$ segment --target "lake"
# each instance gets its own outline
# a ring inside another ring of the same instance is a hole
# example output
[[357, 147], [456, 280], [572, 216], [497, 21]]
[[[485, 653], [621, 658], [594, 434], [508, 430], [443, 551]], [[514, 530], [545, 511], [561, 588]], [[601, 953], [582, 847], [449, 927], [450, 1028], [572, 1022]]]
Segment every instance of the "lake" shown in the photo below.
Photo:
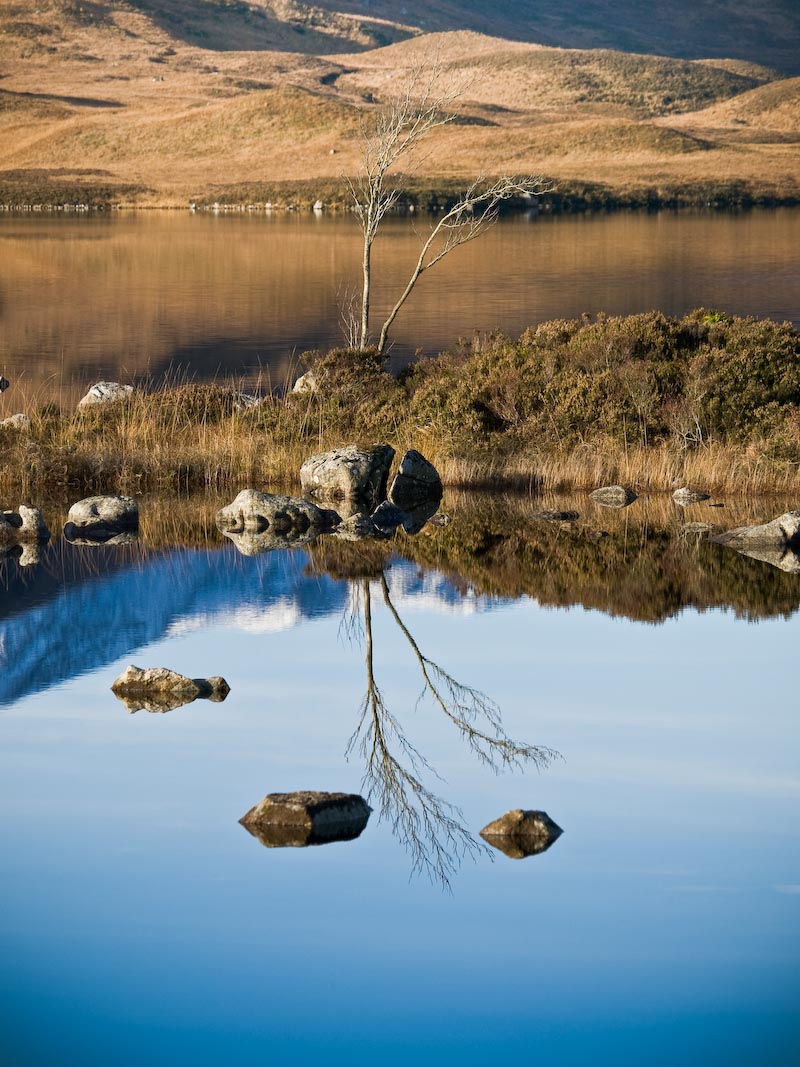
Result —
[[[328, 536], [301, 548], [242, 555], [213, 523], [222, 498], [142, 499], [140, 537], [118, 546], [69, 544], [61, 534], [67, 500], [44, 507], [54, 538], [36, 556], [0, 558], [0, 1062], [11, 1067], [259, 1064], [616, 1064], [789, 1065], [797, 1062], [800, 988], [800, 751], [796, 671], [800, 618], [800, 558], [790, 553], [771, 564], [706, 541], [684, 524], [707, 520], [727, 527], [777, 516], [792, 501], [725, 500], [678, 509], [669, 498], [642, 498], [620, 513], [599, 508], [582, 495], [541, 500], [447, 493], [441, 507], [452, 522], [386, 541], [349, 544]], [[363, 793], [374, 809], [361, 836], [313, 847], [266, 847], [237, 821], [267, 793], [303, 789]], [[163, 713], [129, 709], [109, 688], [128, 663], [170, 667], [192, 677], [223, 674], [232, 688], [223, 704], [200, 699]], [[516, 859], [482, 841], [480, 828], [515, 807], [545, 810], [564, 832], [546, 851]], [[533, 514], [543, 506], [579, 511], [574, 523], [545, 523]], [[535, 747], [507, 767], [501, 740]], [[370, 670], [381, 700], [369, 700]]]
[[[64, 217], [0, 215], [0, 369], [16, 386], [0, 398], [0, 416], [19, 410], [23, 400], [74, 402], [89, 383], [101, 379], [124, 380], [238, 377], [248, 384], [282, 386], [294, 377], [303, 351], [342, 343], [348, 311], [360, 279], [359, 230], [353, 217], [272, 216], [143, 212]], [[800, 208], [742, 213], [620, 213], [609, 216], [507, 217], [478, 241], [459, 249], [422, 280], [395, 324], [392, 363], [398, 368], [418, 351], [429, 356], [476, 334], [499, 330], [513, 336], [544, 320], [598, 313], [623, 314], [655, 309], [677, 316], [701, 305], [740, 315], [765, 316], [800, 324], [797, 250], [800, 246]], [[373, 307], [376, 325], [404, 286], [428, 220], [390, 219], [375, 246]]]

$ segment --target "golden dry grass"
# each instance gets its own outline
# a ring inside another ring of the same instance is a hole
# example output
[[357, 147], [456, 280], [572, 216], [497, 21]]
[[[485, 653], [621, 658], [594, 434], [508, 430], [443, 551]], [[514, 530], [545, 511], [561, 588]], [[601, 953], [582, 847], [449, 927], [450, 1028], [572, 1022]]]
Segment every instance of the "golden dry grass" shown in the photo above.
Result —
[[[755, 196], [800, 196], [800, 121], [796, 104], [797, 79], [782, 79], [755, 64], [709, 60], [696, 62], [614, 52], [555, 49], [462, 32], [416, 36], [387, 47], [336, 56], [323, 49], [334, 39], [362, 47], [371, 38], [358, 19], [327, 16], [298, 34], [300, 7], [275, 3], [268, 9], [271, 51], [226, 51], [203, 24], [193, 36], [167, 6], [157, 20], [132, 7], [19, 0], [0, 11], [0, 53], [5, 75], [0, 93], [0, 201], [58, 200], [58, 190], [143, 206], [181, 206], [216, 189], [242, 187], [254, 181], [336, 180], [359, 169], [361, 120], [414, 63], [436, 51], [445, 77], [468, 84], [462, 119], [432, 141], [422, 169], [433, 180], [512, 170], [545, 174], [559, 183], [601, 182], [622, 193], [711, 182], [745, 182]], [[245, 42], [262, 29], [249, 23], [240, 27]]]

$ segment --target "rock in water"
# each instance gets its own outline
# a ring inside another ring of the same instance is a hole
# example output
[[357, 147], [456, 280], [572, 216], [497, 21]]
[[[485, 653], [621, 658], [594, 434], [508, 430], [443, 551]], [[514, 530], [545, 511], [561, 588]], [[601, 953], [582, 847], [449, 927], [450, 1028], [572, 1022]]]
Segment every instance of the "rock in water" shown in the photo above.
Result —
[[512, 858], [523, 858], [540, 853], [548, 849], [564, 831], [543, 811], [515, 809], [487, 825], [480, 831], [481, 835], [488, 843]]
[[358, 837], [365, 827], [372, 809], [361, 796], [354, 794], [307, 791], [269, 794], [242, 817], [240, 823], [267, 847], [303, 847], [307, 845], [322, 844], [340, 840], [350, 840]]
[[689, 487], [683, 487], [676, 490], [672, 495], [674, 502], [680, 506], [687, 506], [693, 503], [701, 502], [710, 499], [710, 494], [705, 492], [692, 489]]
[[307, 500], [265, 493], [247, 488], [241, 491], [230, 505], [223, 508], [217, 513], [216, 522], [218, 529], [235, 544], [239, 551], [248, 556], [280, 548], [296, 547], [314, 540], [319, 534], [332, 529], [341, 521], [338, 513], [320, 507]]
[[86, 498], [77, 502], [70, 508], [64, 530], [65, 535], [70, 542], [80, 537], [94, 540], [106, 540], [120, 533], [137, 529], [139, 520], [138, 505], [134, 499], [126, 496], [109, 495]]
[[50, 538], [50, 532], [39, 509], [28, 505], [19, 504], [17, 512], [10, 511], [0, 512], [0, 544], [5, 544], [27, 542], [46, 543]]
[[329, 500], [360, 498], [369, 501], [374, 505], [385, 498], [389, 470], [395, 450], [387, 444], [379, 444], [368, 448], [362, 448], [352, 445], [312, 456], [303, 463], [300, 473], [302, 492], [306, 494]]
[[427, 502], [441, 500], [443, 489], [440, 477], [434, 466], [417, 451], [412, 449], [405, 453], [389, 490], [389, 500], [398, 507], [407, 511]]
[[561, 511], [545, 509], [536, 511], [531, 514], [532, 519], [555, 523], [560, 522], [573, 522], [578, 520], [580, 516], [577, 511]]
[[742, 550], [754, 548], [793, 549], [800, 549], [800, 511], [793, 511], [784, 514], [763, 525], [744, 526], [710, 538], [714, 542]]
[[590, 499], [594, 501], [598, 505], [611, 508], [623, 508], [629, 505], [637, 499], [637, 495], [631, 490], [626, 487], [616, 486], [602, 487], [590, 493]]
[[205, 679], [193, 679], [166, 668], [140, 668], [130, 664], [110, 687], [116, 696], [124, 702], [130, 711], [134, 712], [141, 709], [154, 712], [165, 712], [193, 701], [198, 698], [205, 698], [215, 702], [223, 702], [231, 690], [224, 678], [216, 675]]
[[84, 408], [95, 405], [112, 403], [129, 398], [133, 392], [133, 386], [112, 382], [103, 381], [92, 385], [84, 397], [79, 401], [78, 408]]

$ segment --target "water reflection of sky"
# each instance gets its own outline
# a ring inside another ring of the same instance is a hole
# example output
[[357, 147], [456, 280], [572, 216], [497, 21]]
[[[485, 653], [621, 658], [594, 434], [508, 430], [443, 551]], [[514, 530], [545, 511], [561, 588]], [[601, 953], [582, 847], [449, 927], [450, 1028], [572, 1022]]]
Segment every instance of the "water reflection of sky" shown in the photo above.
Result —
[[[357, 841], [310, 849], [265, 849], [236, 822], [265, 792], [306, 788], [359, 790], [362, 768], [343, 757], [364, 691], [363, 650], [345, 639], [337, 610], [264, 632], [212, 613], [153, 636], [145, 646], [46, 691], [30, 694], [0, 711], [0, 979], [4, 1065], [391, 1063], [616, 1064], [788, 1064], [797, 1061], [800, 901], [798, 735], [795, 689], [798, 619], [747, 624], [722, 613], [686, 613], [656, 629], [582, 610], [550, 611], [524, 600], [486, 612], [442, 614], [411, 594], [395, 601], [424, 653], [498, 700], [509, 734], [558, 749], [565, 757], [540, 774], [495, 776], [472, 761], [443, 717], [427, 704], [414, 710], [420, 679], [407, 644], [378, 597], [374, 598], [376, 671], [387, 702], [443, 779], [436, 788], [461, 807], [473, 832], [512, 806], [543, 807], [566, 831], [547, 854], [516, 862], [501, 855], [463, 866], [450, 896], [423, 879], [408, 880], [409, 858], [376, 815]], [[190, 675], [222, 673], [233, 687], [225, 704], [195, 703], [166, 715], [128, 714], [107, 689], [115, 675], [129, 662], [169, 665]], [[77, 613], [70, 620], [77, 648], [86, 620]]]

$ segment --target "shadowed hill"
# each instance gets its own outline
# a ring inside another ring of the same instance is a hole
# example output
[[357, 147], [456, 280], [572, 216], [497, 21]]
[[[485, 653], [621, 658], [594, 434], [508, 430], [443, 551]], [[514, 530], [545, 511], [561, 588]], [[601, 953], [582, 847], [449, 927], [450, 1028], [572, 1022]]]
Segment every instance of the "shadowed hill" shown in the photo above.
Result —
[[[718, 57], [751, 60], [793, 74], [800, 73], [800, 8], [795, 0], [764, 0], [756, 6], [747, 0], [676, 0], [661, 4], [644, 4], [637, 0], [563, 0], [557, 5], [545, 0], [511, 0], [501, 5], [481, 3], [477, 0], [406, 0], [402, 6], [403, 19], [427, 32], [467, 29], [510, 39], [570, 48], [607, 49], [688, 58]], [[362, 12], [393, 19], [398, 7], [389, 0], [317, 0], [322, 7], [340, 12]]]

